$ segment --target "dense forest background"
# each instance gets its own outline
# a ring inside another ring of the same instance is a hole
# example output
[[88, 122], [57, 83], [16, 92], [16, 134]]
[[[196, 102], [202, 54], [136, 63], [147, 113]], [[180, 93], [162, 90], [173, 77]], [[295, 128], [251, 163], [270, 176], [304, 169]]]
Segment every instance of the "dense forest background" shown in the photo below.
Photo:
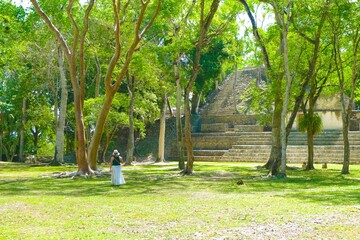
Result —
[[305, 113], [303, 127], [311, 139], [320, 126], [318, 118], [314, 112], [314, 106], [319, 96], [339, 96], [342, 112], [345, 153], [343, 173], [348, 173], [348, 162], [346, 137], [352, 112], [357, 108], [360, 64], [358, 58], [360, 39], [360, 2], [351, 0], [291, 1], [264, 0], [186, 1], [169, 0], [109, 1], [45, 1], [25, 1], [21, 6], [8, 0], [1, 0], [0, 8], [0, 161], [24, 161], [28, 158], [50, 157], [53, 164], [76, 160], [80, 172], [91, 173], [121, 141], [126, 148], [128, 165], [134, 160], [135, 143], [146, 136], [148, 127], [157, 121], [160, 134], [157, 145], [159, 149], [157, 160], [164, 161], [165, 129], [166, 112], [174, 115], [173, 129], [179, 152], [187, 151], [187, 167], [182, 153], [179, 157], [179, 166], [186, 173], [192, 173], [191, 128], [191, 117], [229, 73], [247, 66], [264, 66], [268, 77], [267, 85], [260, 88], [255, 85], [248, 90], [250, 110], [273, 127], [273, 150], [268, 162], [273, 174], [278, 174], [279, 167], [284, 174], [286, 162], [286, 137], [293, 121], [292, 117], [299, 111]]

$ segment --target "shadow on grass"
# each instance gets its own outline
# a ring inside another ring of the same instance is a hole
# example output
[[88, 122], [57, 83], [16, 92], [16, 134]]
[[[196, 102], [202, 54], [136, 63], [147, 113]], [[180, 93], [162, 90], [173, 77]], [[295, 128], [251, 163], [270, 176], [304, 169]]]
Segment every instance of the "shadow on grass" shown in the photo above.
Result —
[[[360, 205], [360, 173], [344, 176], [339, 174], [338, 170], [318, 170], [312, 171], [288, 170], [288, 178], [282, 179], [266, 178], [266, 170], [257, 170], [252, 166], [238, 164], [234, 165], [206, 164], [196, 164], [194, 176], [181, 176], [174, 165], [150, 165], [138, 167], [124, 167], [125, 185], [115, 186], [110, 186], [110, 176], [105, 177], [81, 178], [71, 179], [67, 178], [61, 179], [49, 177], [34, 177], [18, 178], [30, 170], [25, 168], [25, 173], [18, 169], [20, 176], [11, 177], [5, 180], [0, 180], [0, 196], [45, 196], [49, 195], [60, 196], [85, 197], [102, 195], [118, 197], [120, 192], [123, 195], [160, 194], [176, 194], [203, 191], [225, 194], [238, 194], [239, 199], [244, 196], [259, 195], [288, 198], [293, 198], [320, 204], [334, 205], [338, 204], [345, 205]], [[2, 169], [1, 173], [8, 172], [15, 173], [13, 166], [8, 169]], [[240, 179], [244, 181], [244, 185], [236, 184]]]

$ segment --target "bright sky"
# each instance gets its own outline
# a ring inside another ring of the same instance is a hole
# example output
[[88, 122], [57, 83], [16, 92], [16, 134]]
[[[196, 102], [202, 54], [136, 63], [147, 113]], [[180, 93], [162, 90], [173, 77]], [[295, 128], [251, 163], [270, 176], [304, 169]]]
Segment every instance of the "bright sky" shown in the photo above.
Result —
[[[20, 5], [21, 5], [25, 8], [27, 8], [31, 6], [31, 4], [30, 0], [12, 0], [13, 3], [19, 6]], [[82, 5], [83, 4], [88, 1], [86, 0], [81, 0], [79, 1]]]
[[17, 6], [21, 5], [25, 8], [28, 8], [31, 4], [30, 0], [13, 0], [12, 2], [17, 5], [19, 5]]

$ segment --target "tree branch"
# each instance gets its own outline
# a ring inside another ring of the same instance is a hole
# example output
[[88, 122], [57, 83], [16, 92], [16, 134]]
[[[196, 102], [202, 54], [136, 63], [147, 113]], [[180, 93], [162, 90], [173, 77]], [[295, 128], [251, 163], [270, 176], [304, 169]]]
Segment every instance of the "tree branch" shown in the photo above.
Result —
[[90, 13], [94, 4], [94, 1], [96, 0], [90, 0], [89, 4], [85, 12], [84, 21], [84, 27], [81, 34], [80, 41], [80, 50], [79, 48], [80, 64], [79, 68], [80, 74], [80, 82], [81, 92], [82, 96], [81, 97], [83, 103], [85, 96], [85, 83], [86, 79], [85, 72], [85, 64], [84, 55], [85, 49], [84, 51], [85, 39], [86, 35], [88, 31], [89, 25], [89, 19]]
[[[271, 70], [271, 66], [267, 50], [263, 41], [259, 33], [257, 25], [254, 17], [252, 13], [246, 0], [239, 0], [244, 6], [248, 16], [251, 22], [253, 30], [253, 34], [256, 40], [260, 45], [261, 50], [263, 57], [265, 66], [267, 70]], [[268, 3], [267, 1], [264, 2]]]
[[79, 29], [77, 24], [72, 15], [71, 10], [73, 6], [73, 4], [75, 0], [70, 0], [68, 5], [66, 9], [68, 17], [69, 17], [71, 24], [74, 30], [74, 38], [72, 46], [72, 54], [74, 58], [76, 55], [76, 48], [78, 41], [79, 33]]
[[61, 46], [64, 52], [67, 59], [70, 60], [72, 52], [70, 50], [63, 36], [53, 23], [52, 23], [50, 19], [46, 14], [40, 7], [37, 1], [35, 0], [30, 0], [33, 5], [35, 8], [35, 9], [40, 16], [45, 22], [49, 28], [53, 33], [60, 43]]

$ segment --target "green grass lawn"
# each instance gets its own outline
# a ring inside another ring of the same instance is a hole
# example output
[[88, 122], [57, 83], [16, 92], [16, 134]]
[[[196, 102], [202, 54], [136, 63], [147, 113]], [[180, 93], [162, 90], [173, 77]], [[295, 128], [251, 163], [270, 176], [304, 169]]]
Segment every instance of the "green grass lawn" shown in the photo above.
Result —
[[[350, 165], [350, 175], [340, 175], [341, 165], [328, 165], [328, 169], [321, 169], [321, 165], [316, 165], [317, 171], [287, 170], [288, 179], [273, 179], [265, 177], [267, 171], [255, 169], [256, 163], [195, 163], [195, 173], [191, 176], [179, 176], [176, 162], [122, 167], [127, 184], [119, 187], [110, 186], [110, 176], [72, 179], [50, 177], [51, 172], [76, 171], [76, 166], [47, 167], [0, 162], [0, 239], [360, 239], [360, 165]], [[239, 179], [244, 181], [245, 185], [236, 185]], [[108, 171], [108, 166], [100, 166], [104, 171]]]

